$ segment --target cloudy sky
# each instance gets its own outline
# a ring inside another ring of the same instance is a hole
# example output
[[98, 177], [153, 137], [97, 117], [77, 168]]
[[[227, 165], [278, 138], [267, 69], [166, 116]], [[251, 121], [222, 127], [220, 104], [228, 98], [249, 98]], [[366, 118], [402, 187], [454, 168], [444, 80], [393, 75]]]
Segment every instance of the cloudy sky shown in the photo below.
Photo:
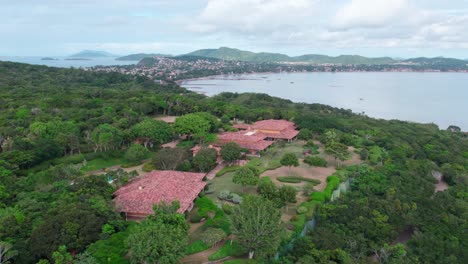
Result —
[[84, 49], [103, 50], [119, 54], [127, 54], [139, 52], [150, 52], [180, 54], [203, 48], [216, 48], [224, 46], [255, 51], [279, 52], [294, 55], [313, 53], [333, 55], [346, 54], [358, 54], [368, 56], [390, 56], [394, 57], [437, 56], [468, 58], [468, 0], [0, 0], [0, 55], [24, 56], [29, 55], [67, 55]]

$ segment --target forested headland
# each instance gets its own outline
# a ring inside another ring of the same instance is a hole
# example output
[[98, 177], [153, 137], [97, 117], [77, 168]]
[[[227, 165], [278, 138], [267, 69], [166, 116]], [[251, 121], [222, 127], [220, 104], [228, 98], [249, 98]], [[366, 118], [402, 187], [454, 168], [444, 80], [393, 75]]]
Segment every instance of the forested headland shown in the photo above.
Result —
[[[333, 132], [335, 142], [359, 149], [364, 164], [347, 169], [346, 177], [351, 181], [351, 189], [339, 199], [317, 206], [315, 216], [317, 223], [315, 229], [304, 237], [294, 241], [294, 247], [275, 260], [271, 251], [259, 256], [258, 263], [368, 263], [374, 254], [381, 263], [464, 263], [468, 257], [468, 138], [466, 134], [455, 129], [439, 129], [435, 124], [421, 124], [392, 120], [380, 120], [324, 105], [297, 103], [263, 94], [251, 94], [223, 93], [212, 98], [188, 91], [172, 82], [162, 86], [144, 77], [120, 74], [48, 67], [6, 62], [0, 62], [0, 247], [2, 254], [10, 253], [12, 263], [88, 263], [107, 263], [111, 257], [127, 264], [128, 241], [138, 240], [133, 235], [143, 231], [114, 211], [111, 201], [113, 192], [131, 176], [125, 174], [115, 176], [116, 184], [109, 184], [106, 175], [87, 175], [84, 167], [97, 160], [102, 161], [120, 159], [125, 163], [131, 162], [129, 151], [137, 139], [143, 139], [148, 158], [158, 152], [161, 144], [166, 143], [177, 137], [175, 128], [161, 121], [155, 121], [154, 117], [164, 115], [180, 116], [193, 113], [212, 121], [210, 131], [231, 130], [231, 120], [242, 120], [248, 123], [265, 119], [285, 119], [295, 121], [304, 140], [322, 139], [326, 133]], [[434, 171], [440, 172], [450, 187], [444, 191], [435, 193]], [[404, 232], [411, 234], [409, 240], [403, 244], [391, 244]], [[191, 159], [185, 170], [198, 170]], [[141, 263], [140, 259], [130, 259], [135, 263]], [[168, 221], [181, 220], [168, 217]]]

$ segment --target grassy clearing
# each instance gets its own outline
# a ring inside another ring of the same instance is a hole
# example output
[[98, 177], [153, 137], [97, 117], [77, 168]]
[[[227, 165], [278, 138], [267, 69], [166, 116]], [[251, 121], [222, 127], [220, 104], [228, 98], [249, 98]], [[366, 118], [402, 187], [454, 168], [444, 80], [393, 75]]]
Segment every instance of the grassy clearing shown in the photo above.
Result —
[[230, 242], [230, 240], [223, 245], [220, 249], [210, 256], [207, 258], [211, 261], [219, 260], [230, 256], [233, 257], [239, 257], [245, 255], [245, 250], [241, 247], [239, 243], [235, 241]]
[[[207, 197], [214, 201], [218, 201], [219, 199], [217, 197], [218, 193], [223, 190], [228, 190], [228, 191], [236, 193], [240, 195], [243, 194], [243, 189], [241, 185], [233, 183], [232, 180], [234, 174], [233, 172], [229, 172], [224, 175], [220, 177], [216, 177], [208, 182], [211, 182], [210, 189], [214, 191], [213, 193], [207, 194]], [[254, 186], [246, 186], [245, 189], [245, 193], [254, 194], [256, 194], [256, 187]]]
[[86, 162], [86, 165], [81, 168], [82, 171], [85, 172], [97, 170], [114, 166], [123, 164], [129, 162], [124, 159], [125, 158], [118, 157], [116, 158], [109, 158], [107, 159], [99, 158], [92, 160]]

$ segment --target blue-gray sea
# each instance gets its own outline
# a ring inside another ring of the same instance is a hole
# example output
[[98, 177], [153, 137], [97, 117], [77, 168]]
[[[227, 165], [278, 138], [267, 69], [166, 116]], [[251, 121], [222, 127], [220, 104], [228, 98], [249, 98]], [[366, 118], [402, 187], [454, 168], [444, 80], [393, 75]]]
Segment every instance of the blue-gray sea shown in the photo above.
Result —
[[72, 67], [77, 68], [89, 67], [101, 65], [103, 66], [118, 65], [125, 65], [136, 64], [138, 61], [117, 61], [115, 57], [107, 57], [91, 58], [88, 60], [65, 60], [70, 57], [56, 57], [52, 56], [49, 58], [53, 58], [57, 60], [42, 60], [43, 57], [35, 56], [0, 56], [0, 61], [8, 61], [24, 63], [40, 65], [44, 65], [54, 67], [63, 67], [68, 68]]
[[456, 125], [468, 132], [468, 73], [412, 72], [347, 72], [345, 73], [278, 73], [217, 76], [201, 79], [184, 81], [181, 85], [189, 89], [209, 95], [213, 95], [223, 92], [249, 92], [264, 93], [274, 96], [289, 99], [295, 102], [318, 103], [351, 110], [356, 113], [364, 113], [369, 116], [378, 118], [403, 120], [424, 123], [436, 123], [442, 130], [451, 125]]

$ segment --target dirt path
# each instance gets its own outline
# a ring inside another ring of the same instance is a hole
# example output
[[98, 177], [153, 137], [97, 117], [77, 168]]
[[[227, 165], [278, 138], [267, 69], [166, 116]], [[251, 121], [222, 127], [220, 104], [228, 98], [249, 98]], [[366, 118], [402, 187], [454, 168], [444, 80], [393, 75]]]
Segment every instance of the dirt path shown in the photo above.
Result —
[[438, 192], [445, 191], [449, 186], [443, 179], [443, 175], [438, 171], [432, 171], [432, 176], [436, 178], [438, 182], [435, 186], [435, 193]]
[[225, 167], [225, 166], [224, 162], [221, 162], [221, 163], [217, 165], [214, 169], [209, 172], [206, 176], [208, 180], [212, 180], [216, 175], [217, 171], [218, 172]]
[[201, 222], [199, 223], [189, 223], [190, 227], [188, 234], [190, 235], [194, 233], [199, 228], [205, 224], [205, 222]]
[[217, 245], [216, 246], [204, 251], [187, 256], [182, 259], [182, 263], [190, 264], [194, 264], [209, 263], [208, 257], [213, 254], [227, 242], [225, 240]]
[[161, 145], [162, 148], [175, 148], [177, 145], [178, 144], [180, 143], [180, 139], [179, 139], [172, 141], [168, 143]]

